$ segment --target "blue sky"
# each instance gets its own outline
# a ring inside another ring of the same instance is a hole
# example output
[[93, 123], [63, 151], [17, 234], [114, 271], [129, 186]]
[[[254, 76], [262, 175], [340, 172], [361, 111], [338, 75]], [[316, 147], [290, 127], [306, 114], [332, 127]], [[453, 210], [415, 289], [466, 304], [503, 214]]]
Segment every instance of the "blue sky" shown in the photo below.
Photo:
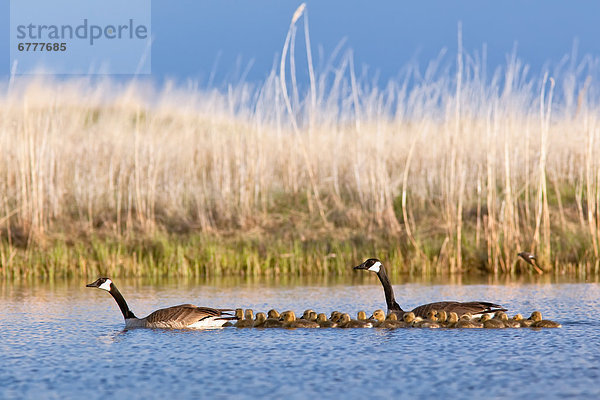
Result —
[[[452, 60], [455, 54], [458, 21], [462, 21], [464, 49], [468, 52], [479, 51], [486, 44], [489, 69], [501, 65], [517, 43], [517, 55], [538, 72], [545, 63], [556, 64], [565, 54], [570, 53], [577, 39], [578, 54], [600, 55], [600, 1], [565, 2], [556, 0], [498, 1], [475, 0], [455, 1], [442, 0], [410, 2], [391, 0], [373, 2], [341, 0], [307, 0], [313, 50], [317, 59], [319, 45], [326, 57], [345, 38], [344, 49], [353, 49], [356, 68], [368, 65], [370, 71], [379, 73], [381, 82], [393, 77], [411, 60], [423, 66], [438, 55], [442, 48], [448, 48], [447, 60]], [[215, 82], [236, 78], [236, 64], [240, 64], [242, 70], [252, 61], [247, 80], [260, 81], [269, 73], [276, 54], [280, 54], [291, 16], [301, 1], [272, 0], [240, 1], [226, 0], [152, 0], [152, 32], [154, 39], [152, 50], [152, 77], [159, 82], [168, 77], [182, 82], [192, 78], [205, 85], [214, 66], [218, 65]], [[9, 74], [9, 0], [0, 0], [0, 74], [5, 77]]]

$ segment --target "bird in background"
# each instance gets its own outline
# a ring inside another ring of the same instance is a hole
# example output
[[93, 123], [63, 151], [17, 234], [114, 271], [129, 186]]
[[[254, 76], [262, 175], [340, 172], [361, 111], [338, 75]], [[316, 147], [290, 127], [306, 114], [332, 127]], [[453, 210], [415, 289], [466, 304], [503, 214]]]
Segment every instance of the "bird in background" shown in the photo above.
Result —
[[537, 260], [535, 255], [531, 253], [527, 252], [521, 252], [517, 254], [519, 255], [518, 256], [522, 258], [523, 260], [534, 268], [538, 274], [543, 274], [543, 272], [541, 268], [537, 265]]

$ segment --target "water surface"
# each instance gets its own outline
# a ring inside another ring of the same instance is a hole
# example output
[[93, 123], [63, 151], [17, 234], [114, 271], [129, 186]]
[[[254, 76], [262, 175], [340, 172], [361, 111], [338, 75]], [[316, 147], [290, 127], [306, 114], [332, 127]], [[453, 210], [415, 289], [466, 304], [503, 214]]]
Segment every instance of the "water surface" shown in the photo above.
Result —
[[[87, 399], [139, 397], [152, 398], [178, 397], [255, 399], [260, 398], [388, 398], [392, 397], [431, 398], [532, 398], [540, 396], [547, 398], [600, 398], [600, 323], [596, 314], [600, 309], [600, 284], [550, 278], [536, 282], [456, 278], [394, 285], [399, 303], [406, 308], [437, 300], [486, 300], [501, 303], [513, 313], [541, 310], [546, 318], [561, 321], [562, 329], [448, 330], [402, 329], [392, 331], [375, 329], [265, 330], [228, 328], [208, 331], [123, 330], [124, 324], [117, 305], [107, 293], [84, 287], [85, 281], [42, 283], [0, 283], [0, 399]], [[269, 281], [262, 280], [152, 281], [115, 280], [135, 314], [142, 316], [158, 308], [188, 302], [203, 306], [252, 308], [256, 311], [315, 308], [318, 312], [372, 310], [384, 307], [383, 290], [372, 277], [344, 280], [310, 279]]]

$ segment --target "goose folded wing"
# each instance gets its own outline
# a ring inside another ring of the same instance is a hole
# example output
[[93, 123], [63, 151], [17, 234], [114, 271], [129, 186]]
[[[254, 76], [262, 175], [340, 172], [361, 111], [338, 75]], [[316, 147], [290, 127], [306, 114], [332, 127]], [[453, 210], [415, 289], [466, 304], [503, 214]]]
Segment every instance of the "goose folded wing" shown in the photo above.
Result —
[[441, 302], [431, 303], [416, 307], [416, 308], [411, 311], [417, 316], [426, 317], [429, 311], [433, 310], [451, 312], [456, 312], [459, 316], [468, 313], [475, 314], [500, 311], [507, 311], [501, 306], [493, 303], [485, 302], [468, 302], [446, 301]]
[[195, 306], [190, 303], [157, 310], [146, 317], [147, 323], [171, 323], [176, 322], [186, 326], [210, 317], [218, 317], [223, 314], [220, 310], [209, 308]]

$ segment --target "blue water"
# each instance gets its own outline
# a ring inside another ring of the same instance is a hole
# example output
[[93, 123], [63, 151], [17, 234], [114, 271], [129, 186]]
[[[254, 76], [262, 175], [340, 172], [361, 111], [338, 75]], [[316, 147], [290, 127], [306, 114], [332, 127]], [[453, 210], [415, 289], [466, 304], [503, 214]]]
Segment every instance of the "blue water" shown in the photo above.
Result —
[[[564, 327], [559, 329], [450, 330], [400, 329], [391, 331], [374, 329], [266, 330], [229, 328], [203, 331], [123, 330], [122, 318], [114, 301], [103, 291], [83, 288], [85, 281], [31, 285], [4, 283], [0, 289], [0, 399], [34, 399], [166, 398], [233, 398], [237, 399], [288, 398], [414, 398], [562, 398], [569, 395], [578, 398], [600, 398], [600, 287], [598, 283], [539, 284], [414, 284], [395, 285], [398, 299], [407, 308], [429, 301], [448, 299], [483, 299], [501, 303], [513, 313], [541, 310], [546, 318], [560, 321]], [[115, 280], [135, 313], [145, 315], [157, 308], [187, 302], [205, 306], [251, 307], [257, 311], [293, 309], [298, 312], [310, 307], [322, 312], [372, 310], [383, 307], [383, 293], [376, 281], [353, 282], [311, 285], [245, 283], [241, 282], [207, 286], [193, 283], [147, 284]]]

